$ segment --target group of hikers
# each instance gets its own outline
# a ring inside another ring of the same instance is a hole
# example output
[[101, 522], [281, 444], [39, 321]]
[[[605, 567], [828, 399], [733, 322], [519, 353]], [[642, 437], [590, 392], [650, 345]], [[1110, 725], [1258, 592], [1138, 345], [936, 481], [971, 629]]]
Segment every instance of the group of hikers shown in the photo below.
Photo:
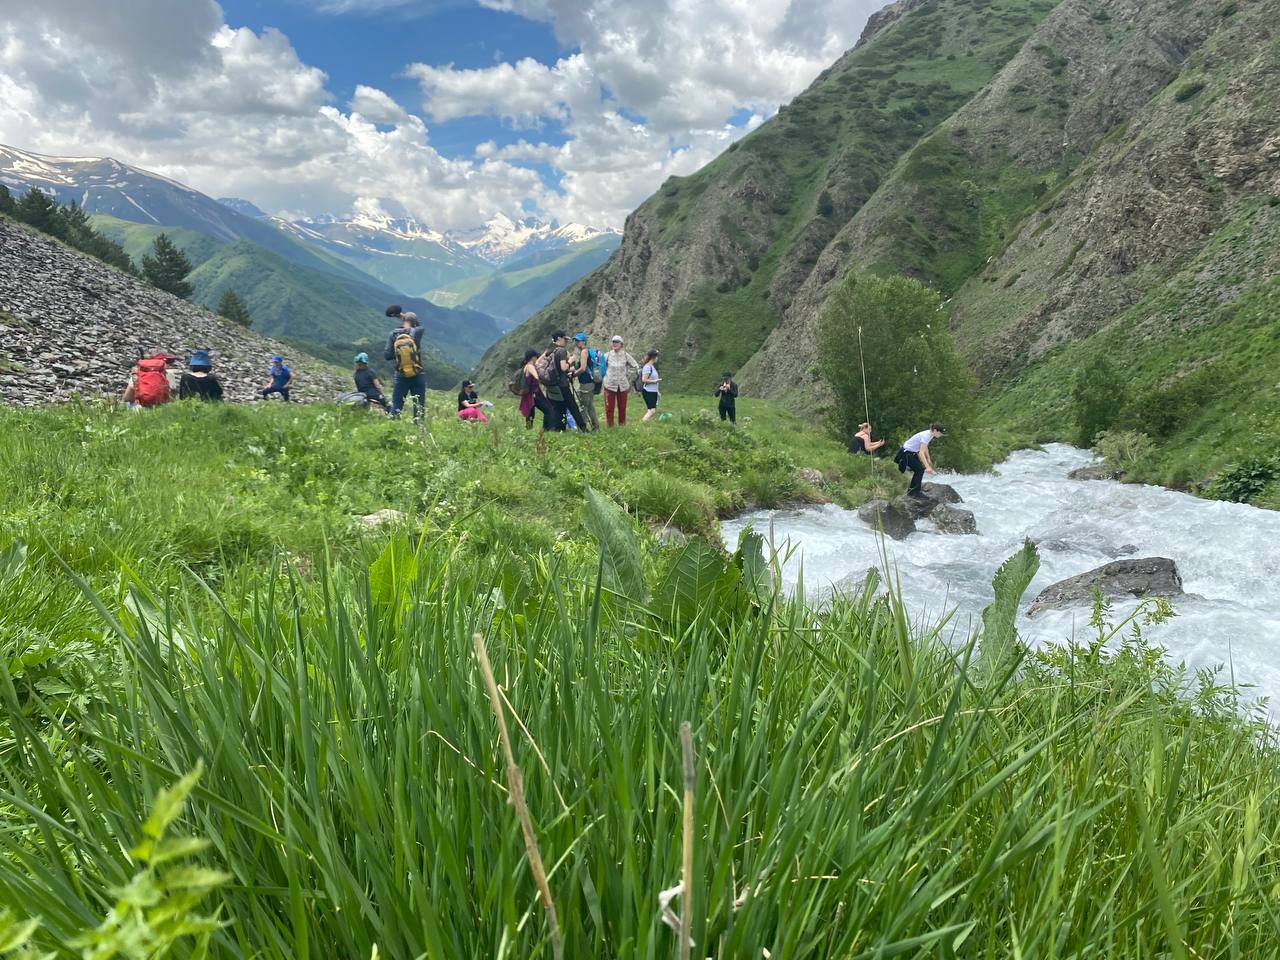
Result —
[[[518, 398], [518, 409], [528, 428], [534, 426], [535, 414], [541, 412], [543, 431], [562, 432], [573, 428], [587, 433], [601, 429], [594, 398], [603, 392], [606, 427], [626, 425], [629, 394], [638, 392], [646, 407], [642, 423], [656, 417], [661, 395], [661, 378], [657, 366], [659, 350], [649, 349], [641, 363], [627, 350], [623, 336], [613, 335], [607, 352], [592, 348], [587, 332], [578, 332], [570, 339], [564, 330], [555, 330], [544, 350], [528, 349], [519, 367], [507, 379], [508, 390]], [[384, 359], [392, 363], [394, 372], [389, 403], [384, 384], [370, 365], [368, 353], [360, 352], [354, 358], [355, 392], [339, 398], [379, 407], [393, 419], [398, 418], [406, 401], [412, 399], [414, 423], [424, 420], [427, 378], [422, 359], [422, 327], [416, 315], [393, 304], [385, 314], [398, 322], [386, 339]], [[173, 399], [166, 369], [180, 358], [157, 354], [138, 360], [122, 399], [132, 407], [151, 407]], [[911, 472], [908, 495], [922, 496], [923, 475], [935, 473], [928, 444], [947, 433], [940, 423], [933, 424], [908, 439], [893, 458], [901, 473]], [[224, 393], [207, 350], [195, 350], [179, 380], [177, 397], [221, 402]], [[457, 397], [457, 417], [467, 421], [489, 423], [483, 409], [494, 404], [479, 397], [473, 381], [464, 379]], [[289, 403], [294, 374], [279, 354], [272, 358], [268, 384], [259, 391], [264, 400], [276, 394]], [[725, 371], [715, 390], [720, 420], [736, 424], [736, 401], [740, 390], [731, 371]], [[852, 455], [874, 455], [887, 441], [873, 439], [871, 422], [862, 422], [847, 448]]]

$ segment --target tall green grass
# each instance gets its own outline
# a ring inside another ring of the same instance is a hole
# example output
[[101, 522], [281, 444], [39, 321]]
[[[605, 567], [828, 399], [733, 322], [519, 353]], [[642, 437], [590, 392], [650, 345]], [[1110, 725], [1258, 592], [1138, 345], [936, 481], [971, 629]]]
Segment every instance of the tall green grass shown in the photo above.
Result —
[[[1277, 954], [1277, 753], [1270, 732], [1244, 715], [1232, 694], [1203, 684], [1195, 691], [1136, 635], [1108, 655], [1100, 643], [1037, 657], [1006, 646], [1007, 596], [988, 618], [1001, 649], [980, 671], [981, 638], [957, 651], [911, 629], [906, 611], [871, 582], [820, 612], [774, 594], [755, 538], [729, 561], [698, 541], [646, 568], [624, 515], [597, 496], [588, 511], [601, 545], [528, 555], [516, 544], [470, 553], [456, 526], [400, 538], [304, 577], [283, 567], [168, 593], [135, 586], [123, 597], [92, 597], [109, 640], [99, 699], [55, 716], [15, 712], [11, 741], [0, 754], [0, 905], [42, 920], [36, 941], [57, 949], [100, 920], [137, 867], [127, 854], [157, 792], [203, 765], [181, 828], [211, 841], [199, 861], [232, 877], [207, 898], [227, 925], [211, 933], [211, 956], [250, 958], [481, 957], [551, 957], [550, 937], [507, 786], [494, 718], [475, 660], [472, 635], [486, 638], [568, 957], [673, 957], [677, 935], [662, 919], [658, 894], [681, 881], [683, 783], [679, 725], [690, 722], [697, 752], [691, 886], [671, 906], [689, 914], [696, 957], [1263, 957]], [[1022, 565], [1004, 571], [999, 590], [1018, 592]], [[0, 698], [13, 710], [14, 685], [0, 676]]]

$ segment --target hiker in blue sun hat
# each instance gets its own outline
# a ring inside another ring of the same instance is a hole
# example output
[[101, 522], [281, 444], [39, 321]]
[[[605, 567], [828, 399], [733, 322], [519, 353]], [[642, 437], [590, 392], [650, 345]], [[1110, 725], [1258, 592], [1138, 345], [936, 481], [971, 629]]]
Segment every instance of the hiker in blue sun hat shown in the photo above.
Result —
[[198, 399], [209, 402], [217, 402], [223, 400], [223, 389], [217, 377], [212, 373], [212, 360], [207, 350], [195, 350], [191, 355], [189, 362], [189, 370], [182, 373], [179, 384], [179, 399]]
[[369, 357], [367, 353], [361, 352], [354, 357], [355, 366], [353, 376], [357, 392], [364, 395], [371, 404], [375, 404], [388, 411], [388, 406], [384, 394], [385, 388], [376, 373], [369, 365]]

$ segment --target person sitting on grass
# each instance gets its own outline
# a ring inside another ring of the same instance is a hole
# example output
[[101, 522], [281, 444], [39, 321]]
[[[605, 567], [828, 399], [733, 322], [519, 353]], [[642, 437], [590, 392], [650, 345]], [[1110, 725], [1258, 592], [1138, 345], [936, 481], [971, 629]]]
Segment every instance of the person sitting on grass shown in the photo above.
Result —
[[290, 402], [290, 387], [294, 378], [291, 369], [285, 365], [282, 355], [273, 356], [270, 373], [271, 381], [269, 385], [261, 391], [262, 399], [266, 400], [273, 394], [279, 394], [284, 402]]
[[488, 424], [489, 420], [481, 410], [483, 403], [478, 397], [472, 381], [464, 379], [458, 397], [458, 415], [460, 419]]
[[870, 422], [862, 422], [847, 448], [850, 454], [856, 455], [864, 453], [870, 455], [884, 446], [886, 441], [882, 440], [876, 441], [872, 440], [872, 428]]
[[369, 358], [367, 353], [361, 352], [354, 357], [355, 367], [353, 376], [357, 392], [365, 396], [370, 403], [381, 407], [385, 411], [389, 409], [384, 393], [385, 388], [379, 378], [369, 365]]
[[212, 361], [207, 351], [197, 350], [192, 353], [189, 363], [190, 370], [181, 374], [179, 385], [179, 399], [197, 398], [209, 402], [218, 402], [223, 400], [223, 389], [217, 377], [212, 372]]

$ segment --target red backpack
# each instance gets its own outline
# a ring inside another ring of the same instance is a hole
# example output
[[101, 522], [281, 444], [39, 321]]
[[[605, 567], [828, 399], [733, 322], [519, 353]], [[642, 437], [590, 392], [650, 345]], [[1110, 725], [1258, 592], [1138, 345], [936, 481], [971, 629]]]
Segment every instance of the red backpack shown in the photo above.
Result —
[[166, 360], [162, 355], [138, 360], [135, 396], [134, 401], [144, 407], [156, 406], [167, 402], [171, 399]]

